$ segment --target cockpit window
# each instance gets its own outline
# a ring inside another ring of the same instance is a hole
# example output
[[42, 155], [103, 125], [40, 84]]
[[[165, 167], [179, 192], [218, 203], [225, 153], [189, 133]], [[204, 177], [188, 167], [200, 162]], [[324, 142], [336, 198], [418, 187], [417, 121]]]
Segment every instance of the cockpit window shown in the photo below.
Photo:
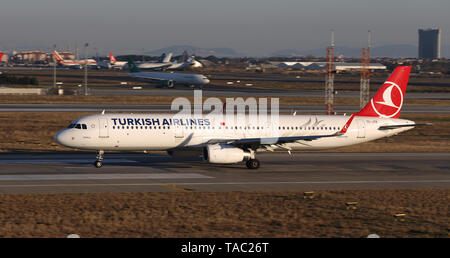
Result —
[[83, 129], [87, 129], [87, 125], [85, 124], [78, 124], [72, 123], [67, 127], [70, 128]]

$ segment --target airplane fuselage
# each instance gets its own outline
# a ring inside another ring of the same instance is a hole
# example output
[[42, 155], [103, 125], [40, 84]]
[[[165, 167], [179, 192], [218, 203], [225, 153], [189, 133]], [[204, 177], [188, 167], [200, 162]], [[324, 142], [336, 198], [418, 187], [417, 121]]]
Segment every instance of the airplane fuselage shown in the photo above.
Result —
[[211, 81], [205, 76], [200, 74], [178, 73], [153, 72], [137, 72], [135, 73], [129, 73], [129, 76], [136, 78], [142, 81], [152, 82], [157, 81], [171, 81], [176, 84], [195, 85], [206, 85]]
[[[235, 139], [281, 137], [320, 135], [330, 135], [340, 131], [349, 119], [349, 116], [299, 115], [280, 115], [279, 124], [267, 123], [260, 125], [248, 123], [249, 117], [244, 123], [230, 122], [225, 122], [224, 117], [220, 115], [195, 117], [191, 116], [178, 116], [167, 114], [100, 114], [82, 117], [71, 124], [70, 128], [63, 129], [55, 137], [56, 141], [62, 145], [73, 148], [89, 150], [111, 150], [130, 151], [153, 150], [168, 150], [181, 148], [204, 147], [213, 139]], [[357, 144], [394, 135], [413, 128], [415, 123], [409, 120], [358, 116], [354, 118], [345, 134], [309, 141], [301, 140], [293, 142], [269, 146], [269, 150], [315, 150], [335, 148]], [[411, 124], [411, 127], [405, 127], [389, 130], [379, 130], [379, 126], [394, 125], [400, 125]]]

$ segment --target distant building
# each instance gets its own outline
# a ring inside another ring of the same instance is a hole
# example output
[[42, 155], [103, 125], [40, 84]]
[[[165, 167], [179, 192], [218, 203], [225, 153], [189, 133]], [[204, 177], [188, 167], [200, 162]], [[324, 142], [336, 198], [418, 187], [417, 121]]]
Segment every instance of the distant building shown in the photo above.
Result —
[[39, 51], [24, 51], [16, 53], [15, 53], [14, 57], [17, 62], [22, 63], [33, 63], [46, 61], [47, 56], [46, 53]]
[[418, 30], [419, 38], [419, 47], [418, 52], [419, 58], [424, 59], [431, 59], [440, 58], [441, 55], [440, 48], [441, 31], [438, 27], [438, 29], [420, 29]]
[[[53, 58], [51, 53], [48, 53], [40, 51], [24, 51], [18, 52], [14, 51], [13, 54], [13, 58], [16, 63], [23, 64], [31, 64], [42, 63], [53, 62]], [[67, 52], [59, 52], [63, 59], [74, 59], [75, 55], [73, 53], [69, 52], [65, 51]]]

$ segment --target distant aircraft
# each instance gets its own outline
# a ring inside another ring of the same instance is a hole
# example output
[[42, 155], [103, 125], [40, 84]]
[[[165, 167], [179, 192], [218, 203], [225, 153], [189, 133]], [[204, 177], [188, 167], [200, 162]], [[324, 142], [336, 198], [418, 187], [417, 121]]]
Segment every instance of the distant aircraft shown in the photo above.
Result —
[[144, 62], [137, 64], [137, 67], [140, 69], [161, 69], [166, 68], [172, 65], [172, 62], [170, 62], [171, 58], [173, 54], [171, 53], [170, 52], [167, 56], [164, 52], [160, 57], [157, 62]]
[[88, 66], [97, 66], [97, 62], [93, 59], [72, 60], [68, 59], [63, 59], [59, 53], [55, 50], [52, 51], [54, 58], [59, 65], [65, 67], [80, 69], [87, 63]]
[[179, 62], [171, 62], [170, 59], [172, 57], [172, 53], [169, 53], [167, 56], [164, 54], [160, 57], [158, 62], [148, 62], [137, 64], [137, 67], [140, 69], [162, 70], [184, 70], [190, 68], [197, 68], [202, 67], [201, 63], [195, 60], [195, 56], [193, 55]]
[[116, 151], [141, 151], [152, 150], [167, 151], [170, 155], [183, 154], [195, 156], [202, 152], [203, 159], [213, 164], [231, 164], [245, 161], [249, 169], [259, 169], [260, 163], [256, 158], [256, 153], [264, 151], [284, 150], [289, 152], [293, 150], [318, 150], [329, 149], [352, 145], [392, 136], [411, 129], [418, 125], [414, 121], [399, 119], [411, 68], [410, 66], [398, 66], [367, 105], [360, 111], [349, 116], [325, 115], [279, 115], [279, 123], [274, 123], [268, 119], [262, 124], [252, 124], [248, 121], [258, 121], [247, 115], [246, 122], [238, 123], [235, 118], [229, 123], [223, 114], [193, 116], [189, 114], [184, 115], [176, 114], [127, 114], [121, 113], [113, 114], [99, 114], [82, 117], [72, 122], [67, 128], [56, 133], [55, 140], [60, 144], [67, 147], [88, 150], [97, 150], [97, 159], [94, 164], [98, 168], [102, 166], [103, 155], [105, 150]]
[[165, 69], [170, 70], [183, 70], [193, 68], [200, 68], [204, 66], [199, 62], [195, 60], [195, 56], [193, 55], [186, 60], [186, 61], [179, 63], [171, 63], [173, 64]]
[[111, 52], [109, 55], [110, 59], [110, 63], [113, 69], [114, 68], [119, 69], [123, 69], [124, 67], [127, 63], [126, 61], [117, 61], [113, 54]]
[[109, 53], [109, 62], [106, 62], [100, 61], [96, 64], [102, 68], [109, 69], [123, 69], [127, 63], [126, 61], [117, 61], [113, 54], [111, 53]]
[[129, 60], [128, 65], [130, 71], [129, 76], [136, 78], [142, 81], [153, 82], [158, 81], [164, 86], [171, 88], [176, 84], [181, 84], [193, 87], [198, 86], [202, 87], [202, 86], [207, 84], [211, 81], [205, 76], [200, 74], [177, 73], [155, 72], [141, 72], [137, 67], [133, 61]]

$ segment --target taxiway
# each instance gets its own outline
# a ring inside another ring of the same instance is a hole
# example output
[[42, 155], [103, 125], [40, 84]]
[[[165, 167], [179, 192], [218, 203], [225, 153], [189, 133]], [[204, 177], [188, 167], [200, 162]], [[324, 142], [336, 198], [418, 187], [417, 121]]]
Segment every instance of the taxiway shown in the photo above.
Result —
[[0, 193], [71, 193], [94, 192], [113, 192], [224, 191], [275, 190], [330, 190], [353, 189], [407, 189], [430, 188], [450, 188], [450, 167], [448, 162], [450, 153], [295, 153], [291, 156], [286, 153], [264, 153], [257, 155], [262, 164], [259, 170], [248, 170], [243, 164], [221, 165], [209, 164], [198, 158], [173, 158], [163, 154], [125, 153], [105, 153], [104, 167], [97, 169], [92, 165], [96, 153], [70, 152], [56, 153], [0, 153]]

